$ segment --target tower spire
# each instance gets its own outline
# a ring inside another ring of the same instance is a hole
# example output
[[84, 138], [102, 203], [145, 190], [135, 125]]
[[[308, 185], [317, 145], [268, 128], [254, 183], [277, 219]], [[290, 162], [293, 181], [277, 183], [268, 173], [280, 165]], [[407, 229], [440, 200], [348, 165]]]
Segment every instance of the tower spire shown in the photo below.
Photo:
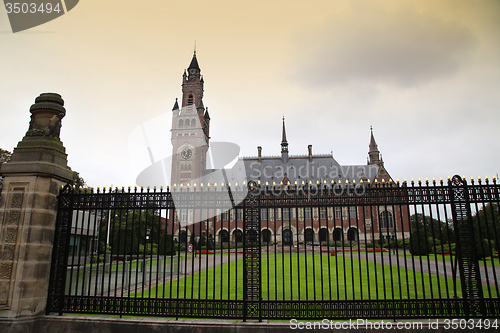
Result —
[[373, 128], [374, 127], [370, 126], [371, 138], [370, 136], [369, 151], [368, 153], [369, 157], [369, 164], [379, 164], [380, 162], [380, 153], [373, 134]]
[[196, 55], [196, 45], [193, 53], [193, 57], [190, 64], [188, 68], [188, 71], [191, 75], [191, 69], [194, 69], [198, 71], [198, 75], [200, 70], [198, 63]]
[[172, 111], [177, 110], [179, 110], [178, 100], [176, 97], [175, 102], [175, 103], [173, 107]]
[[283, 115], [283, 126], [282, 133], [281, 152], [288, 152], [288, 144], [286, 136], [285, 122], [284, 117]]
[[373, 128], [374, 127], [370, 126], [371, 136], [370, 140], [369, 149], [370, 152], [375, 151], [379, 152], [378, 151], [378, 148], [376, 142], [374, 138], [373, 132]]
[[282, 161], [285, 165], [288, 161], [288, 143], [286, 137], [285, 123], [284, 116], [283, 117], [283, 123], [282, 138], [281, 147]]

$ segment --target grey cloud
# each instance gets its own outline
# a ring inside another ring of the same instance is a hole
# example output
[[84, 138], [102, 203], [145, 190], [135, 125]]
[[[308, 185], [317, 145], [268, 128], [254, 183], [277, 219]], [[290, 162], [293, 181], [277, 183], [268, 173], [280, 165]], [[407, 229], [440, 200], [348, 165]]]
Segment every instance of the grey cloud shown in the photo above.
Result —
[[301, 84], [309, 86], [329, 86], [357, 82], [372, 84], [381, 82], [404, 87], [409, 87], [429, 82], [437, 78], [451, 76], [469, 61], [478, 43], [472, 31], [457, 22], [446, 22], [429, 14], [420, 14], [409, 8], [389, 11], [380, 6], [371, 5], [360, 10], [353, 10], [334, 15], [319, 28], [302, 34], [302, 38], [298, 41], [293, 76]]

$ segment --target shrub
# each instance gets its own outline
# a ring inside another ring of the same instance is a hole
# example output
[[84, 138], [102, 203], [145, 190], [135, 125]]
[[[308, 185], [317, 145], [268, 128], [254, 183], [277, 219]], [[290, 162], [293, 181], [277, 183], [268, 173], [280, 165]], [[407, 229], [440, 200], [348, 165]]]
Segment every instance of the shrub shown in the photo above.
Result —
[[400, 249], [408, 249], [410, 245], [410, 240], [408, 239], [397, 239], [399, 240], [394, 240], [389, 243], [384, 244], [384, 248], [388, 248], [395, 249], [395, 248]]
[[147, 244], [147, 246], [140, 244], [139, 247], [139, 255], [146, 255], [148, 256], [153, 255], [157, 255], [158, 253], [158, 245], [156, 244]]
[[173, 239], [173, 236], [169, 234], [164, 234], [160, 239], [158, 246], [158, 253], [161, 255], [175, 255], [176, 253], [176, 244]]
[[492, 250], [489, 243], [487, 239], [485, 239], [479, 240], [477, 236], [476, 239], [476, 248], [477, 258], [479, 259], [483, 259], [492, 255]]
[[434, 250], [436, 254], [455, 254], [455, 243], [451, 243], [453, 244], [447, 244], [439, 245], [434, 247]]
[[115, 233], [111, 243], [111, 254], [116, 255], [126, 255], [137, 254], [137, 250], [139, 241], [137, 233], [132, 233], [131, 229], [120, 229]]
[[207, 236], [206, 245], [208, 250], [213, 250], [215, 247], [215, 240], [212, 234], [210, 234]]
[[429, 241], [427, 237], [425, 237], [425, 233], [424, 230], [415, 230], [411, 233], [410, 238], [409, 249], [411, 254], [415, 256], [424, 255], [428, 255], [431, 251], [431, 247], [429, 243]]

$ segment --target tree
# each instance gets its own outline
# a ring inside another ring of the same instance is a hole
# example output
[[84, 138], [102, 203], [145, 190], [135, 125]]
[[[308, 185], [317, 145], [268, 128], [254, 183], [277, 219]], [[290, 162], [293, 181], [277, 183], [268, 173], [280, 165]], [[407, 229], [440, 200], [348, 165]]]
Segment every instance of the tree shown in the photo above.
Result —
[[86, 183], [84, 179], [80, 175], [78, 172], [71, 170], [71, 168], [69, 167], [67, 168], [73, 172], [72, 178], [71, 185], [74, 185], [77, 189], [81, 187], [83, 187], [82, 188], [86, 186]]
[[163, 229], [160, 236], [160, 239], [158, 245], [158, 254], [163, 255], [170, 255], [172, 256], [176, 254], [176, 249], [172, 234], [167, 234]]
[[[12, 153], [6, 150], [4, 150], [0, 148], [0, 168], [3, 163], [6, 163], [10, 161]], [[2, 191], [3, 185], [3, 176], [0, 176], [0, 192]]]
[[412, 255], [426, 255], [431, 253], [436, 245], [454, 243], [454, 231], [452, 227], [452, 221], [443, 222], [428, 216], [419, 213], [411, 216], [410, 219], [411, 224], [410, 245], [410, 251]]
[[195, 232], [191, 233], [190, 240], [189, 239], [190, 244], [194, 245], [193, 246], [193, 250], [197, 250], [198, 249], [196, 237], [195, 233], [193, 233]]
[[428, 239], [426, 236], [423, 228], [419, 230], [413, 230], [410, 235], [410, 239], [409, 248], [411, 254], [415, 256], [427, 255], [431, 253], [432, 249]]
[[[499, 251], [500, 225], [500, 216], [499, 205], [494, 203], [488, 203], [479, 210], [472, 218], [473, 221], [476, 243], [479, 247], [478, 251], [484, 250], [485, 254], [491, 255], [490, 245], [498, 251]], [[485, 240], [479, 243], [479, 239]], [[486, 244], [486, 250], [484, 248]]]
[[[160, 218], [158, 209], [120, 209], [121, 203], [127, 200], [118, 193], [113, 198], [115, 208], [111, 209], [108, 215], [101, 222], [101, 232], [109, 233], [109, 239], [113, 254], [121, 254], [119, 255], [129, 254], [138, 255], [141, 251], [141, 246], [148, 249], [152, 246], [158, 244], [163, 231], [160, 226]], [[109, 229], [107, 231], [108, 219], [110, 218]]]
[[215, 240], [212, 234], [209, 234], [207, 238], [206, 245], [208, 250], [212, 250], [215, 249]]

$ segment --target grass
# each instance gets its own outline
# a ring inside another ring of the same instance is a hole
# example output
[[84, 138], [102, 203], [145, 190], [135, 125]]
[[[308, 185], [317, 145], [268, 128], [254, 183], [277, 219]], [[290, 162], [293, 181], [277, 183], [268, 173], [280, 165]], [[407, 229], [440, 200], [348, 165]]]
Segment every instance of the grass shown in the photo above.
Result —
[[[381, 299], [449, 298], [461, 296], [460, 282], [454, 283], [453, 279], [392, 266], [349, 257], [321, 255], [309, 256], [301, 255], [286, 255], [266, 256], [262, 258], [262, 300], [318, 300]], [[136, 297], [215, 299], [243, 299], [243, 259], [239, 259], [174, 281], [130, 296]], [[484, 295], [490, 297], [497, 297], [496, 289], [489, 292]], [[457, 291], [455, 296], [454, 287]]]

